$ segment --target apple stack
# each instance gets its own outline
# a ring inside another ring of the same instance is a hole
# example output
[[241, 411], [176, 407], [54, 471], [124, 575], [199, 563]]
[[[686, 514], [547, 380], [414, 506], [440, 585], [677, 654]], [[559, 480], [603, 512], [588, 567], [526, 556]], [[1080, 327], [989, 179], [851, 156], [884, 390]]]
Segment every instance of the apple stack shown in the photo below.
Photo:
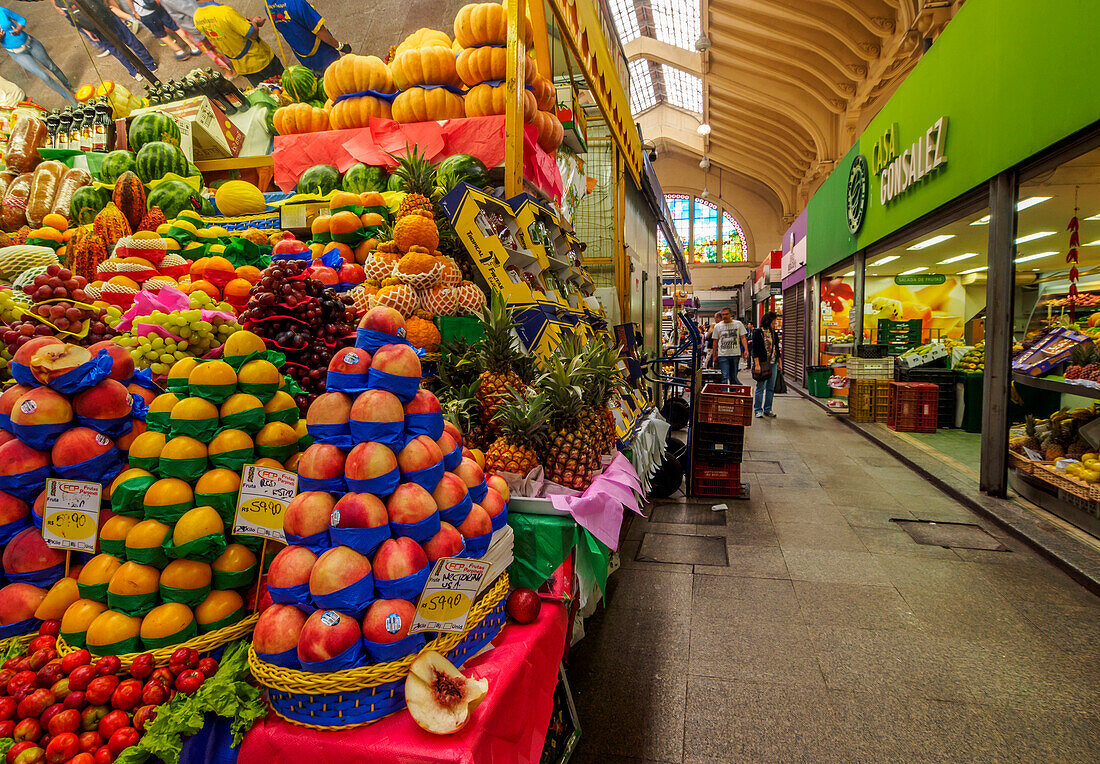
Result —
[[262, 612], [254, 633], [254, 650], [268, 663], [310, 671], [327, 672], [398, 659], [423, 647], [424, 634], [409, 635], [415, 607], [435, 560], [455, 556], [481, 557], [487, 550], [493, 533], [505, 525], [507, 497], [487, 486], [484, 475], [474, 460], [464, 455], [462, 433], [445, 419], [435, 395], [419, 388], [421, 371], [418, 353], [404, 341], [405, 321], [396, 309], [379, 306], [368, 311], [359, 326], [359, 344], [336, 352], [328, 368], [329, 391], [317, 398], [306, 413], [307, 429], [316, 441], [303, 452], [298, 463], [300, 493], [287, 509], [284, 525], [288, 546], [275, 555], [266, 582], [274, 605]]

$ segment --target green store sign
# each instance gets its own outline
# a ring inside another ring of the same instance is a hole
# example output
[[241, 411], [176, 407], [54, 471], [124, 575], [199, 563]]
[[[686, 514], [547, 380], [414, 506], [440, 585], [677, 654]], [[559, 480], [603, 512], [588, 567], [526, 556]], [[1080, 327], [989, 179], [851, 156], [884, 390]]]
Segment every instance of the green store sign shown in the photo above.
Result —
[[946, 275], [942, 274], [912, 274], [910, 275], [898, 275], [894, 277], [895, 284], [899, 286], [914, 286], [937, 285], [945, 283], [946, 279]]

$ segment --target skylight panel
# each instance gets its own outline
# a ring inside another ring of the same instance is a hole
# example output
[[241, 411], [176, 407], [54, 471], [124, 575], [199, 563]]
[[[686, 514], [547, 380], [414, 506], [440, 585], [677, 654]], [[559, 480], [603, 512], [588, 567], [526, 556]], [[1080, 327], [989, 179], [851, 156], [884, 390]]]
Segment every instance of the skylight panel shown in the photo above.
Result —
[[702, 81], [698, 77], [666, 64], [662, 64], [662, 71], [665, 87], [665, 100], [671, 105], [696, 113], [702, 114]]
[[616, 29], [623, 45], [641, 35], [638, 20], [637, 6], [633, 0], [609, 0], [610, 9]]
[[629, 63], [630, 83], [630, 97], [632, 114], [637, 115], [657, 105], [657, 98], [652, 77], [650, 62], [645, 59], [636, 59]]
[[643, 8], [651, 14], [652, 29], [647, 31], [650, 35], [663, 42], [685, 49], [691, 50], [700, 33], [699, 6], [697, 0], [649, 0], [648, 4], [644, 0], [640, 0]]

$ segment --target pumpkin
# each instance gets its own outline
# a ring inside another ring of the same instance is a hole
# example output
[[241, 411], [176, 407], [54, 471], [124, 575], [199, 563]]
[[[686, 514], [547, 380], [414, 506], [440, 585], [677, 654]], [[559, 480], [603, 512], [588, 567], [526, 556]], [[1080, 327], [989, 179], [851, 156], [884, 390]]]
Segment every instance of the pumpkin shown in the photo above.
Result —
[[538, 109], [544, 111], [555, 111], [557, 105], [556, 90], [551, 82], [546, 78], [540, 75], [535, 77], [534, 81], [531, 85], [536, 101]]
[[538, 144], [548, 153], [553, 154], [562, 143], [564, 131], [562, 126], [556, 115], [550, 112], [539, 110], [536, 115], [533, 124], [538, 128]]
[[326, 69], [324, 77], [324, 90], [328, 97], [334, 100], [337, 96], [349, 93], [357, 93], [369, 90], [382, 93], [391, 93], [395, 90], [392, 75], [388, 66], [379, 57], [348, 54], [337, 60]]
[[[456, 60], [456, 70], [463, 83], [470, 87], [489, 81], [502, 81], [506, 80], [507, 52], [504, 47], [484, 47], [463, 49]], [[537, 77], [537, 69], [535, 60], [527, 55], [525, 66], [525, 83], [531, 85]]]
[[[482, 83], [470, 89], [465, 98], [467, 116], [474, 117], [504, 114], [507, 100], [507, 89], [505, 85], [494, 86], [486, 83]], [[530, 91], [524, 89], [524, 121], [529, 124], [534, 120], [537, 109], [535, 96]]]
[[366, 127], [370, 117], [392, 119], [391, 106], [387, 101], [370, 96], [361, 96], [356, 98], [348, 98], [333, 105], [329, 115], [330, 127], [334, 129], [344, 129]]
[[295, 103], [275, 110], [273, 124], [279, 134], [284, 135], [325, 131], [330, 129], [328, 113], [322, 109], [305, 103]]
[[402, 123], [436, 121], [466, 117], [463, 103], [463, 98], [447, 90], [440, 88], [428, 89], [413, 87], [398, 94], [392, 105], [392, 116], [395, 121]]
[[[489, 45], [506, 45], [507, 27], [507, 14], [506, 5], [495, 3], [477, 3], [466, 5], [459, 9], [454, 22], [454, 38], [462, 47], [467, 48]], [[529, 47], [533, 38], [533, 28], [529, 20], [524, 18], [524, 38]]]
[[420, 28], [406, 37], [396, 48], [394, 59], [407, 50], [420, 48], [435, 47], [439, 46], [452, 49], [453, 44], [450, 37], [444, 32], [426, 28]]
[[459, 85], [456, 71], [455, 56], [449, 47], [433, 46], [420, 48], [410, 48], [398, 54], [390, 65], [394, 83], [400, 91], [416, 85]]

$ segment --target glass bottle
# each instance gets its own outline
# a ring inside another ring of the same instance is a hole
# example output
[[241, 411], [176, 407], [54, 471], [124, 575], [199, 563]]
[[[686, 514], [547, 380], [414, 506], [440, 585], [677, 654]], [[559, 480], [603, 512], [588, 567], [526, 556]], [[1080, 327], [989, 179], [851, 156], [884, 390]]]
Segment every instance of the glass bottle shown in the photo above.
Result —
[[58, 149], [69, 149], [69, 140], [72, 121], [72, 113], [70, 108], [66, 108], [59, 114], [57, 130], [54, 143], [54, 147]]

